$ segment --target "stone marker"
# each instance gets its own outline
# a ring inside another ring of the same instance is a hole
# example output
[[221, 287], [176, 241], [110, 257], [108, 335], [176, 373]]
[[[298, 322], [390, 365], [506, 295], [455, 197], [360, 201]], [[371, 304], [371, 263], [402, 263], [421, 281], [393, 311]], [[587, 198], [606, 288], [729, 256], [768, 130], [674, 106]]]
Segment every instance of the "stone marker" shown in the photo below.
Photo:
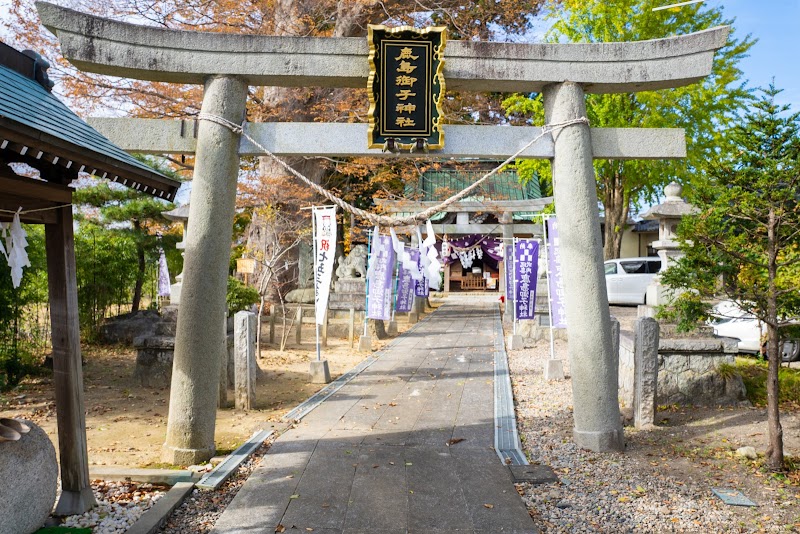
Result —
[[348, 334], [349, 346], [352, 348], [354, 344], [355, 332], [355, 309], [351, 307], [349, 311]]
[[634, 384], [634, 426], [638, 429], [652, 427], [655, 422], [658, 366], [659, 326], [655, 318], [643, 317], [636, 320], [634, 327], [635, 344], [634, 353], [634, 371], [635, 375]]
[[256, 341], [256, 316], [253, 312], [242, 311], [235, 313], [234, 320], [235, 373], [234, 403], [237, 410], [250, 410], [255, 407], [256, 397], [256, 379], [257, 369], [255, 339]]
[[0, 442], [0, 532], [10, 534], [29, 534], [36, 531], [43, 526], [55, 503], [58, 474], [58, 466], [54, 447], [47, 435], [41, 428], [29, 421], [22, 421], [29, 431], [21, 434], [19, 441]]
[[396, 319], [392, 319], [388, 324], [386, 330], [387, 334], [391, 336], [396, 336], [398, 333], [398, 327]]

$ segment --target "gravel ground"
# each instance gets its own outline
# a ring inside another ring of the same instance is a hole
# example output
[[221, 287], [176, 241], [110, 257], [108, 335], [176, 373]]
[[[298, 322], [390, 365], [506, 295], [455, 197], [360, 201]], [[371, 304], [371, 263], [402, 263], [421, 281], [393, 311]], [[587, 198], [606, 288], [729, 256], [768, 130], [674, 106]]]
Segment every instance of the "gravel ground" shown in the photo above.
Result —
[[[577, 448], [572, 441], [572, 396], [570, 379], [547, 383], [542, 376], [542, 363], [548, 358], [549, 343], [541, 342], [534, 347], [508, 353], [517, 410], [518, 425], [524, 449], [530, 461], [551, 466], [560, 478], [558, 483], [537, 486], [523, 485], [519, 488], [532, 516], [543, 532], [800, 532], [800, 489], [758, 472], [754, 465], [734, 456], [735, 446], [703, 449], [702, 444], [712, 443], [713, 438], [695, 436], [688, 440], [678, 427], [637, 432], [626, 428], [627, 452], [599, 454]], [[753, 508], [727, 506], [711, 494], [712, 487], [737, 487], [760, 506]], [[565, 374], [570, 377], [566, 342], [556, 341], [556, 357], [564, 360]]]
[[111, 482], [99, 480], [94, 480], [91, 484], [98, 506], [82, 515], [67, 516], [60, 526], [76, 528], [92, 528], [93, 534], [122, 534], [143, 514], [165, 494], [168, 488], [164, 486], [143, 483], [121, 482]]
[[209, 532], [219, 517], [238, 492], [248, 477], [256, 468], [269, 447], [269, 441], [257, 449], [218, 490], [202, 490], [195, 488], [189, 498], [171, 514], [166, 523], [159, 532], [171, 534], [192, 534]]

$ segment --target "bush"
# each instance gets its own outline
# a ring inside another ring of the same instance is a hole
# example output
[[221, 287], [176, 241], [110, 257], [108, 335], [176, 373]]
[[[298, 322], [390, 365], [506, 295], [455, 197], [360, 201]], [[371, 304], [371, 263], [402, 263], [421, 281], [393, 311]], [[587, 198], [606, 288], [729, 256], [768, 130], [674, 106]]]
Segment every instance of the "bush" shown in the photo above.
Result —
[[[737, 358], [735, 366], [736, 370], [742, 377], [746, 390], [748, 399], [756, 406], [767, 406], [767, 389], [766, 385], [767, 371], [767, 363], [749, 358]], [[800, 407], [800, 370], [784, 367], [780, 367], [778, 376], [779, 386], [779, 404]]]
[[260, 296], [257, 290], [253, 288], [245, 286], [242, 282], [233, 277], [229, 277], [228, 281], [226, 302], [227, 306], [228, 316], [233, 316], [236, 312], [249, 309], [254, 304], [260, 302]]

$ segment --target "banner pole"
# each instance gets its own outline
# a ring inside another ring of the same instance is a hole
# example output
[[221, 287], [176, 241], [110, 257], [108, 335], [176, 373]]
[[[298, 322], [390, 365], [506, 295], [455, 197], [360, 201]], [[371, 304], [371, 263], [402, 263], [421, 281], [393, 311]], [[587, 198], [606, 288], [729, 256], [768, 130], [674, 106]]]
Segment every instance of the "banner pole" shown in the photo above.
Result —
[[[363, 335], [367, 336], [368, 332], [369, 292], [369, 276], [367, 276], [365, 287], [366, 292], [365, 299], [364, 324], [364, 328]], [[372, 251], [371, 247], [372, 243], [372, 229], [368, 229], [368, 250], [367, 265], [369, 266], [371, 259]]]
[[549, 230], [547, 227], [547, 220], [549, 216], [545, 214], [541, 214], [543, 227], [543, 237], [545, 252], [545, 257], [547, 286], [548, 304], [549, 326], [550, 348], [550, 358], [551, 360], [555, 359], [554, 350], [554, 323], [552, 315], [552, 305], [550, 285], [550, 280], [549, 247], [549, 238], [548, 240]]
[[395, 313], [397, 304], [397, 300], [399, 297], [398, 289], [399, 291], [399, 275], [400, 259], [400, 255], [396, 255], [396, 261], [395, 282], [393, 287], [394, 291], [393, 306], [390, 320], [393, 321], [395, 320]]
[[[314, 260], [314, 271], [316, 274], [318, 267], [317, 233], [315, 212], [316, 207], [312, 205], [312, 229], [314, 248], [313, 246]], [[315, 323], [316, 351], [317, 362], [321, 361], [321, 353], [320, 330], [317, 318], [317, 308], [315, 304]], [[317, 293], [317, 285], [315, 282], [315, 302], [318, 297]], [[302, 325], [300, 325], [301, 329]]]
[[516, 249], [517, 239], [515, 236], [512, 240], [512, 255], [513, 259], [512, 263], [513, 275], [513, 283], [514, 281], [513, 290], [514, 299], [513, 302], [513, 314], [512, 329], [513, 335], [517, 334], [517, 296], [516, 292], [517, 284], [516, 259]]

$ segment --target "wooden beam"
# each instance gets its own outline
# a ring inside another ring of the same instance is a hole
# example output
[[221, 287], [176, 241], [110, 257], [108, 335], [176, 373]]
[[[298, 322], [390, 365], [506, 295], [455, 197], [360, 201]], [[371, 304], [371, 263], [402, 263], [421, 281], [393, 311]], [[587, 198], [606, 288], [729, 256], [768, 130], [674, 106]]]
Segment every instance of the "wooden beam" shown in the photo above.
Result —
[[54, 378], [62, 491], [54, 515], [65, 515], [82, 514], [96, 504], [89, 481], [88, 454], [86, 436], [81, 352], [79, 334], [77, 286], [74, 246], [72, 206], [55, 209], [56, 223], [47, 225], [45, 231], [53, 354]]
[[[15, 175], [10, 169], [0, 168], [0, 195], [11, 194], [19, 197], [28, 198], [32, 200], [46, 201], [56, 203], [66, 204], [71, 203], [72, 195], [72, 189], [64, 185], [54, 184], [39, 180]], [[30, 209], [29, 206], [21, 206], [25, 209]]]

